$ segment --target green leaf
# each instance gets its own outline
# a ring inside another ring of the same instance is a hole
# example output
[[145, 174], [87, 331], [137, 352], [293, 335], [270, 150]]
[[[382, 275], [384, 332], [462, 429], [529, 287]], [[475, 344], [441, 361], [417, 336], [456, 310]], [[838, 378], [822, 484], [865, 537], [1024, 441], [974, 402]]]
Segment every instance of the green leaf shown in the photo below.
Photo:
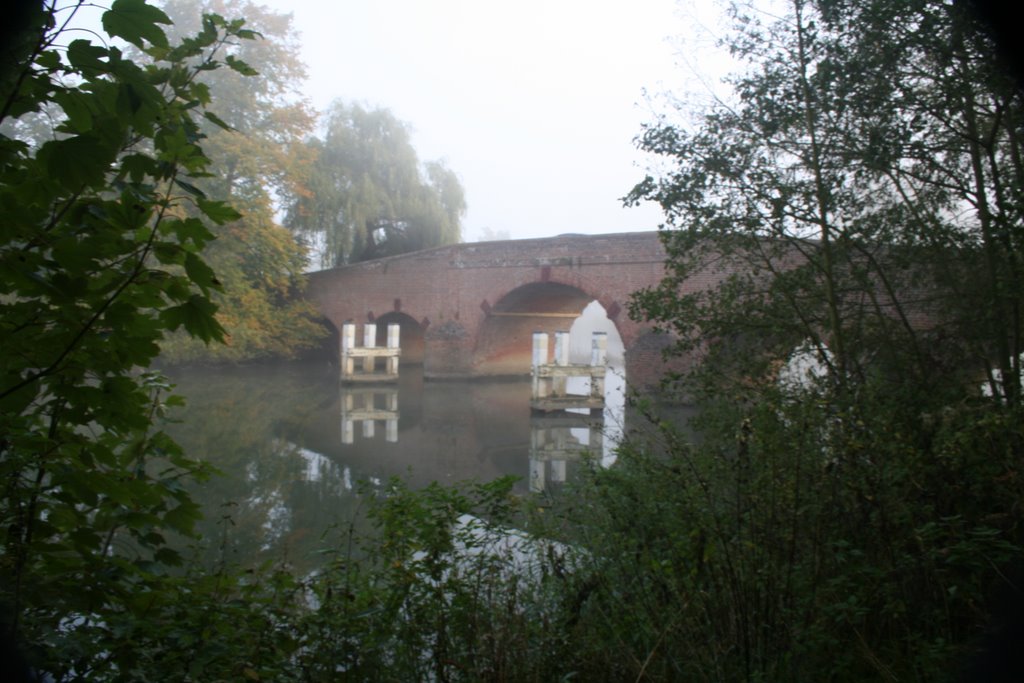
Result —
[[219, 127], [225, 130], [230, 131], [235, 131], [236, 129], [225, 122], [218, 116], [214, 113], [209, 111], [204, 111], [204, 117]]
[[204, 198], [207, 196], [204, 192], [194, 185], [178, 178], [175, 178], [175, 184], [176, 184], [190, 194], [196, 197]]
[[147, 4], [144, 0], [115, 0], [110, 9], [102, 15], [102, 23], [104, 30], [112, 36], [119, 37], [140, 48], [144, 48], [144, 40], [158, 47], [168, 47], [168, 41], [165, 33], [157, 24], [173, 24], [168, 16], [160, 9]]
[[157, 149], [161, 152], [160, 157], [171, 162], [176, 162], [192, 153], [191, 146], [183, 126], [179, 125], [163, 127], [155, 137], [154, 141]]
[[96, 45], [89, 40], [81, 39], [70, 42], [67, 51], [67, 57], [71, 65], [79, 69], [87, 70], [105, 70], [107, 66], [102, 60], [108, 55], [107, 50], [101, 46]]
[[225, 59], [226, 64], [233, 70], [245, 76], [255, 76], [259, 74], [259, 72], [243, 61], [231, 55], [227, 55]]
[[86, 185], [98, 185], [105, 181], [105, 174], [115, 157], [116, 151], [102, 141], [95, 135], [88, 133], [61, 140], [51, 141], [44, 144], [40, 150], [38, 157], [44, 164], [50, 176], [69, 189], [77, 190]]
[[154, 555], [156, 562], [165, 566], [182, 566], [182, 557], [176, 550], [164, 547], [159, 549], [158, 549]]
[[67, 117], [66, 125], [74, 133], [86, 133], [92, 128], [93, 118], [90, 108], [90, 98], [78, 90], [67, 90], [59, 92], [54, 95], [54, 100], [63, 110]]
[[153, 253], [157, 260], [162, 264], [183, 264], [185, 251], [180, 245], [168, 242], [158, 242], [153, 247]]
[[[215, 237], [199, 218], [185, 218], [187, 219], [165, 221], [161, 228], [162, 233], [167, 235], [174, 234], [181, 243], [192, 242], [196, 247], [201, 248]], [[201, 202], [205, 200], [198, 200]]]
[[126, 156], [121, 159], [121, 173], [125, 175], [134, 182], [138, 182], [147, 176], [157, 176], [159, 172], [159, 162], [144, 154], [137, 153]]
[[200, 199], [197, 202], [199, 209], [211, 220], [219, 225], [240, 219], [243, 216], [231, 206], [225, 202], [221, 201], [211, 201]]
[[220, 283], [217, 279], [212, 268], [196, 254], [187, 251], [184, 261], [184, 267], [189, 279], [203, 290], [204, 294], [208, 294], [210, 287], [219, 289]]
[[49, 50], [40, 53], [36, 60], [36, 64], [40, 67], [44, 69], [54, 70], [60, 68], [61, 64], [61, 58], [57, 51], [53, 50]]
[[180, 305], [166, 309], [162, 312], [161, 317], [169, 329], [173, 330], [183, 326], [187, 332], [206, 342], [223, 340], [224, 330], [214, 315], [217, 309], [216, 304], [199, 295], [192, 295], [189, 300]]
[[170, 528], [186, 535], [191, 533], [196, 522], [202, 517], [199, 506], [192, 501], [188, 501], [168, 511], [164, 516], [164, 523]]

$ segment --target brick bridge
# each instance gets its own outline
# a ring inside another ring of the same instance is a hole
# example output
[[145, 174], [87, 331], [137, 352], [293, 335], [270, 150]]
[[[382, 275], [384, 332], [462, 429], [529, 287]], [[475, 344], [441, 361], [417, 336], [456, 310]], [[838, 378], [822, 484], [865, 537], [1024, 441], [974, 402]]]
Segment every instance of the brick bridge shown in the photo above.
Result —
[[385, 324], [400, 323], [403, 363], [423, 363], [425, 377], [472, 377], [529, 374], [533, 332], [566, 330], [587, 305], [597, 300], [623, 340], [627, 378], [636, 386], [648, 384], [657, 376], [662, 342], [651, 331], [650, 326], [632, 321], [625, 310], [631, 293], [662, 279], [665, 254], [656, 231], [602, 235], [564, 235], [559, 237], [450, 245], [313, 273], [309, 277], [308, 297], [337, 330], [346, 322], [377, 322], [380, 345], [384, 345]]

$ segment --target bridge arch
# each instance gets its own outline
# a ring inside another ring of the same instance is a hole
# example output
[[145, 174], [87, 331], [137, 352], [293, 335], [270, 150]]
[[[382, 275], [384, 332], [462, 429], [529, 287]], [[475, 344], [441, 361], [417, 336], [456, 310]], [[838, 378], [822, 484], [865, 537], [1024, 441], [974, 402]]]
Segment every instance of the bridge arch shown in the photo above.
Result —
[[375, 318], [376, 328], [376, 345], [381, 346], [386, 346], [387, 338], [387, 327], [391, 324], [400, 324], [400, 330], [401, 364], [423, 365], [425, 353], [425, 339], [423, 326], [411, 316], [400, 311], [391, 311]]
[[[566, 329], [590, 302], [597, 300], [618, 331], [627, 350], [650, 326], [628, 318], [624, 309], [633, 291], [659, 283], [664, 274], [664, 251], [658, 233], [623, 233], [591, 236], [565, 235], [559, 237], [451, 245], [360, 263], [310, 274], [307, 296], [337, 328], [347, 321], [374, 321], [385, 324], [390, 317], [403, 325], [403, 357], [411, 364], [422, 358], [424, 378], [447, 378], [529, 373], [532, 331]], [[692, 279], [696, 289], [707, 285], [701, 279]], [[418, 348], [420, 333], [423, 339], [423, 351]]]
[[489, 307], [478, 329], [474, 352], [474, 367], [477, 375], [523, 375], [529, 373], [532, 359], [532, 336], [534, 332], [569, 332], [586, 308], [598, 299], [579, 287], [549, 280], [522, 284], [505, 293], [494, 305]]

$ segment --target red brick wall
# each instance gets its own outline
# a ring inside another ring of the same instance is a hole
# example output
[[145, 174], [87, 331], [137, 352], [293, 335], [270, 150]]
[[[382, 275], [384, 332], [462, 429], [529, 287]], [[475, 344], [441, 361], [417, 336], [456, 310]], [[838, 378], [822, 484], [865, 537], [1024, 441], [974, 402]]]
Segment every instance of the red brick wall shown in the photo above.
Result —
[[[491, 314], [511, 292], [531, 283], [555, 283], [579, 289], [582, 304], [597, 298], [616, 324], [627, 350], [648, 328], [629, 319], [625, 309], [632, 291], [657, 284], [663, 274], [664, 251], [656, 232], [591, 236], [569, 235], [551, 238], [452, 245], [310, 274], [309, 297], [338, 329], [347, 321], [363, 323], [397, 310], [419, 322], [424, 335], [424, 366], [427, 376], [456, 376], [510, 373], [525, 363], [522, 372], [527, 372], [532, 330], [568, 328], [552, 318], [509, 318], [500, 320]], [[496, 335], [507, 340], [507, 349], [495, 343]]]

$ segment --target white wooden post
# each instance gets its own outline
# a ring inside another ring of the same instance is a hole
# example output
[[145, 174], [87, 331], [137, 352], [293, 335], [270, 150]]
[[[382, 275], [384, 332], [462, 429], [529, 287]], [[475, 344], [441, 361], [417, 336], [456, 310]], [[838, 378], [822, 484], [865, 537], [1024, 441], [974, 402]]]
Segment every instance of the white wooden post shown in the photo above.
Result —
[[548, 394], [548, 388], [546, 383], [542, 381], [539, 375], [539, 366], [547, 364], [548, 360], [548, 334], [541, 332], [533, 332], [532, 379], [532, 395], [534, 399], [545, 398]]
[[[364, 348], [374, 348], [376, 344], [376, 325], [372, 323], [364, 324]], [[363, 359], [363, 368], [365, 373], [373, 373], [375, 365], [375, 356], [369, 355]]]
[[[387, 332], [387, 348], [392, 349], [399, 349], [400, 324], [389, 324]], [[397, 376], [399, 371], [399, 357], [397, 354], [386, 357], [386, 371], [388, 375]]]
[[[569, 332], [554, 332], [554, 364], [558, 366], [567, 366], [569, 363]], [[565, 396], [567, 393], [567, 376], [558, 376], [553, 379], [553, 383], [552, 393], [556, 396]]]
[[[607, 367], [607, 332], [593, 332], [592, 337], [591, 366], [603, 366]], [[597, 376], [592, 376], [590, 391], [590, 397], [604, 399], [605, 389], [605, 383], [604, 374]]]
[[354, 360], [350, 352], [355, 348], [355, 324], [348, 323], [343, 325], [341, 344], [341, 373], [343, 377], [351, 377], [354, 373]]

